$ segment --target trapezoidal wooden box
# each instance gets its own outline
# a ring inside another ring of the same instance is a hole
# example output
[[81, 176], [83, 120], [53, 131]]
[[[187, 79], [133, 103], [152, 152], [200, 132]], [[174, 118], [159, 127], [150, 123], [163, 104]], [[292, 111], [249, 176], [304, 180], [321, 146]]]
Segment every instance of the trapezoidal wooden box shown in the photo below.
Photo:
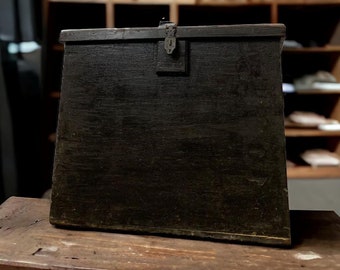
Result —
[[281, 89], [281, 48], [285, 33], [285, 26], [277, 24], [179, 27], [169, 22], [158, 27], [150, 28], [63, 30], [60, 39], [65, 45], [63, 74], [54, 168], [50, 222], [59, 226], [204, 238], [215, 240], [230, 240], [284, 246], [290, 245], [290, 231], [285, 156], [285, 143], [283, 113], [283, 97]]

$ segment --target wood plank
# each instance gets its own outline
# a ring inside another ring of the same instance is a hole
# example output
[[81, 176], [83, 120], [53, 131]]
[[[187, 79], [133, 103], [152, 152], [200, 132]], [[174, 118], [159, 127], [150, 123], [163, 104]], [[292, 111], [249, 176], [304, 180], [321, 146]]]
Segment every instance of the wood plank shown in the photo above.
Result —
[[287, 177], [290, 179], [313, 179], [332, 178], [339, 178], [340, 176], [340, 167], [321, 167], [301, 166], [298, 166], [294, 167], [288, 167], [287, 170]]
[[255, 5], [269, 5], [274, 1], [272, 0], [197, 0], [197, 5], [216, 6], [236, 6]]
[[283, 52], [286, 53], [308, 53], [306, 54], [313, 53], [340, 53], [340, 46], [335, 46], [336, 45], [332, 46], [318, 47], [292, 48], [283, 48]]
[[296, 90], [296, 92], [294, 93], [301, 95], [339, 95], [340, 93], [340, 89], [338, 90], [333, 90], [315, 89], [310, 89], [308, 90]]
[[283, 5], [318, 5], [335, 4], [339, 4], [340, 2], [340, 0], [276, 0], [278, 4]]
[[150, 5], [163, 5], [180, 4], [191, 5], [195, 4], [195, 0], [113, 0], [111, 1], [115, 4], [130, 4], [139, 5], [143, 4]]
[[53, 2], [70, 3], [102, 3], [100, 4], [104, 3], [108, 3], [106, 2], [110, 0], [48, 0], [49, 2]]
[[333, 67], [331, 73], [332, 71], [332, 73], [336, 78], [339, 83], [340, 81], [340, 57], [338, 57]]
[[340, 136], [340, 131], [326, 131], [315, 129], [291, 128], [287, 128], [286, 127], [285, 132], [286, 137], [336, 137]]
[[114, 27], [114, 6], [111, 0], [108, 0], [106, 3], [106, 26], [107, 28], [111, 28]]
[[[198, 27], [192, 26], [181, 26], [177, 27], [176, 38], [196, 38], [198, 37], [203, 38], [236, 37], [281, 37], [285, 35], [286, 29], [283, 24], [260, 24], [256, 25], [240, 25], [202, 26]], [[164, 29], [155, 27], [154, 28], [146, 27], [136, 28], [99, 29], [62, 30], [60, 37], [60, 42], [93, 41], [116, 40], [137, 40], [160, 39], [164, 39], [165, 34]]]
[[49, 224], [49, 199], [37, 199], [12, 197], [0, 206], [0, 266], [1, 270], [36, 269], [103, 269], [165, 269], [264, 269], [295, 269], [308, 268], [319, 269], [338, 269], [340, 261], [340, 218], [333, 212], [291, 211], [291, 219], [294, 236], [294, 246], [290, 249], [282, 249], [257, 246], [240, 245], [208, 241], [203, 241], [155, 236], [124, 234], [102, 232], [59, 229]]
[[176, 3], [171, 3], [170, 6], [170, 15], [169, 17], [171, 22], [176, 23], [174, 24], [178, 24], [179, 20], [179, 5]]
[[188, 5], [219, 5], [217, 6], [224, 5], [241, 5], [264, 4], [271, 4], [276, 2], [281, 5], [303, 5], [301, 4], [308, 5], [314, 5], [335, 4], [339, 4], [340, 0], [322, 0], [324, 1], [317, 0], [47, 0], [50, 2], [78, 3], [108, 3], [106, 2], [111, 1], [115, 4], [147, 4], [151, 5], [156, 4], [169, 4], [174, 3]]
[[278, 13], [278, 5], [275, 3], [274, 2], [271, 6], [271, 23], [277, 23], [279, 22]]

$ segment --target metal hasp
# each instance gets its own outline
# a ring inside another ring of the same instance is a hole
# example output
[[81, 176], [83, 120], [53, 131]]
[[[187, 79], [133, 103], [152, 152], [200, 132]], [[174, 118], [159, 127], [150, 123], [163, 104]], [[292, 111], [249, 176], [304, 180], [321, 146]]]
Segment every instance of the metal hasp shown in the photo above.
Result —
[[159, 24], [160, 33], [160, 37], [165, 39], [158, 41], [157, 50], [157, 56], [156, 71], [158, 75], [166, 76], [170, 75], [172, 76], [174, 75], [179, 76], [184, 75], [184, 76], [188, 75], [188, 61], [187, 40], [180, 40], [176, 38], [177, 30], [177, 26], [174, 22], [162, 20]]
[[166, 35], [164, 43], [164, 48], [167, 54], [172, 54], [176, 47], [176, 37], [177, 25], [174, 23], [166, 23], [165, 26], [165, 31]]

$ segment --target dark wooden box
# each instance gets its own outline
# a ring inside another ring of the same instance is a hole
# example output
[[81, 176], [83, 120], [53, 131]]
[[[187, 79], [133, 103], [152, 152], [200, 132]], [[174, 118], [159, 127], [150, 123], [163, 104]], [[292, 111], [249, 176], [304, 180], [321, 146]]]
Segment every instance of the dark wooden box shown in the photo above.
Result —
[[50, 222], [59, 226], [203, 238], [214, 240], [228, 240], [286, 246], [290, 246], [290, 230], [285, 157], [285, 142], [283, 118], [283, 95], [281, 89], [281, 48], [285, 33], [284, 25], [274, 24], [217, 26], [178, 27], [172, 24], [165, 24], [159, 27], [147, 28], [64, 30], [61, 34], [61, 40], [65, 45], [61, 96], [53, 177], [52, 198]]

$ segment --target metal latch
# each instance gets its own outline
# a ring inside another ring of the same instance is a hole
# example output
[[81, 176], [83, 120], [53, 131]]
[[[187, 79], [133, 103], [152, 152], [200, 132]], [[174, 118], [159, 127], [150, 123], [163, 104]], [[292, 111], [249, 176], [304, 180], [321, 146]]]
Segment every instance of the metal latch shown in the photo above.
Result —
[[177, 28], [176, 24], [172, 23], [168, 23], [166, 24], [165, 25], [165, 30], [166, 36], [164, 42], [164, 48], [167, 54], [172, 54], [176, 47], [176, 34]]
[[177, 30], [180, 30], [175, 23], [169, 21], [165, 21], [163, 17], [158, 26], [159, 30], [157, 35], [159, 40], [158, 39], [156, 50], [156, 73], [160, 76], [184, 76], [188, 75], [188, 41], [181, 38], [179, 38]]

